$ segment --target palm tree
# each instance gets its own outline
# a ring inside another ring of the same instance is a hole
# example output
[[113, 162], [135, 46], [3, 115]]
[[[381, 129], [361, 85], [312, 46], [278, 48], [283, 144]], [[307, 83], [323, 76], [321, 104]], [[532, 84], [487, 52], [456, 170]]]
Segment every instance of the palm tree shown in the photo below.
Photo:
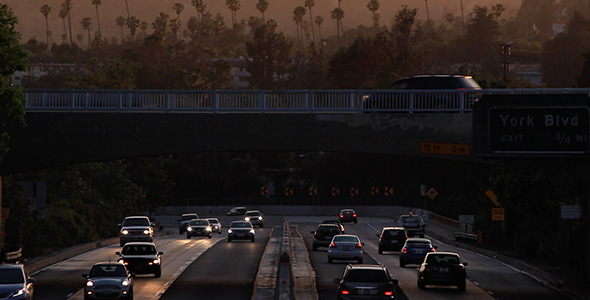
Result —
[[262, 21], [264, 25], [265, 23], [265, 16], [264, 14], [266, 10], [267, 10], [269, 6], [269, 2], [266, 0], [258, 0], [257, 5], [256, 3], [256, 8], [261, 12], [262, 16]]
[[344, 17], [344, 11], [340, 8], [335, 8], [331, 13], [331, 18], [337, 22], [337, 40], [339, 46], [340, 44], [340, 31], [342, 27], [342, 20]]
[[302, 39], [302, 31], [301, 24], [303, 20], [303, 16], [306, 14], [306, 10], [303, 6], [299, 6], [294, 9], [293, 14], [293, 20], [296, 24], [297, 36], [298, 41], [301, 43]]
[[315, 4], [314, 0], [305, 0], [305, 8], [306, 6], [309, 10], [310, 16], [310, 22], [309, 24], [311, 29], [313, 41], [315, 42], [315, 35], [313, 27], [313, 23], [312, 8]]
[[46, 24], [46, 31], [47, 45], [49, 48], [50, 42], [50, 37], [48, 23], [48, 16], [51, 11], [51, 7], [47, 4], [44, 4], [40, 9], [41, 12], [45, 18]]
[[148, 26], [148, 23], [144, 21], [143, 20], [140, 24], [139, 29], [141, 29], [145, 37], [146, 33], [146, 30]]
[[197, 10], [198, 14], [197, 16], [199, 21], [200, 21], [204, 12], [206, 11], [207, 5], [204, 1], [205, 0], [192, 0], [192, 4]]
[[373, 16], [372, 18], [373, 20], [373, 25], [375, 28], [379, 26], [379, 10], [380, 4], [378, 0], [370, 0], [368, 4], [367, 3], [367, 7], [371, 12]]
[[184, 9], [184, 5], [183, 5], [179, 3], [175, 3], [173, 6], [173, 10], [177, 13], [177, 18], [174, 23], [175, 23], [175, 26], [178, 26], [179, 40], [183, 39], [182, 38], [181, 33], [181, 26], [180, 15], [181, 13]]
[[239, 9], [240, 9], [241, 5], [239, 1], [240, 0], [226, 0], [226, 6], [230, 9], [232, 18], [232, 27], [235, 27], [236, 23], [236, 14]]
[[62, 4], [62, 9], [66, 14], [68, 20], [68, 24], [70, 41], [70, 45], [74, 44], [73, 43], [72, 33], [71, 20], [71, 15], [70, 13], [73, 6], [72, 0], [64, 0], [64, 2]]
[[123, 27], [126, 23], [126, 18], [122, 16], [120, 16], [116, 18], [116, 23], [120, 28], [121, 40], [121, 44], [123, 44], [124, 40], [123, 29]]
[[91, 18], [87, 17], [86, 17], [81, 20], [81, 24], [84, 30], [86, 30], [88, 34], [88, 48], [90, 48], [91, 38], [91, 34], [90, 34], [92, 27], [92, 23]]
[[181, 27], [181, 23], [179, 19], [171, 19], [169, 24], [168, 25], [172, 33], [175, 35], [178, 33], [180, 37]]
[[165, 36], [168, 23], [169, 16], [165, 13], [161, 11], [159, 15], [152, 24], [152, 26], [154, 29], [154, 35], [155, 35], [162, 38]]
[[67, 31], [66, 24], [65, 20], [68, 14], [67, 13], [63, 8], [61, 8], [59, 14], [59, 16], [62, 20], [63, 25], [64, 29], [64, 34], [61, 36], [63, 37], [62, 41], [64, 44], [67, 40]]
[[136, 32], [140, 25], [140, 21], [137, 17], [133, 16], [131, 16], [127, 19], [126, 23], [128, 28], [129, 28], [132, 39], [135, 37]]
[[101, 1], [102, 0], [92, 0], [92, 4], [95, 6], [96, 10], [97, 23], [98, 29], [98, 33], [100, 37], [101, 35], [101, 29], [99, 16], [99, 12], [98, 7], [102, 4]]
[[321, 28], [321, 24], [323, 23], [324, 19], [324, 18], [320, 16], [316, 16], [314, 20], [315, 20], [315, 22], [318, 26], [319, 37], [320, 41], [322, 39]]

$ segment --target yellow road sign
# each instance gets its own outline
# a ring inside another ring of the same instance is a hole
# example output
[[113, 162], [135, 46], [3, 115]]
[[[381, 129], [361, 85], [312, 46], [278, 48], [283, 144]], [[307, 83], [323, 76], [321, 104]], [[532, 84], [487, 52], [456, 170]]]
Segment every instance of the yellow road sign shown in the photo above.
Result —
[[499, 207], [500, 205], [499, 201], [498, 201], [496, 196], [492, 189], [487, 189], [489, 190], [486, 190], [485, 194], [495, 205]]
[[432, 187], [427, 191], [426, 195], [432, 200], [438, 196], [438, 192]]
[[497, 221], [503, 221], [505, 218], [505, 213], [504, 208], [492, 208], [492, 220]]
[[263, 196], [267, 196], [268, 194], [268, 187], [264, 186], [260, 188], [260, 194]]
[[466, 144], [441, 143], [432, 142], [420, 142], [420, 152], [427, 154], [434, 154], [457, 155], [470, 155], [470, 145]]
[[359, 191], [357, 187], [351, 187], [350, 190], [350, 196], [353, 197], [358, 197], [359, 193]]
[[389, 186], [387, 186], [384, 188], [384, 192], [385, 196], [393, 196], [394, 192], [394, 188]]
[[340, 192], [340, 189], [337, 187], [332, 187], [331, 194], [333, 196], [339, 196]]
[[318, 191], [317, 187], [312, 186], [312, 187], [309, 188], [309, 196], [316, 196], [318, 195]]
[[293, 196], [294, 194], [293, 188], [289, 187], [286, 187], [285, 190], [285, 196]]
[[371, 186], [371, 187], [370, 191], [372, 196], [376, 196], [379, 195], [379, 187], [375, 186]]

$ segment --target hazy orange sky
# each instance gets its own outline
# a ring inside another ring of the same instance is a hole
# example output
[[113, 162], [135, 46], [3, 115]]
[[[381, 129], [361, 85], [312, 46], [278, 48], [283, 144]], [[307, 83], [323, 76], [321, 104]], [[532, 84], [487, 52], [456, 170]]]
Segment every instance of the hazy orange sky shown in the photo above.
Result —
[[[19, 19], [17, 29], [22, 35], [22, 40], [27, 41], [31, 36], [45, 42], [45, 20], [39, 8], [44, 4], [48, 4], [52, 9], [49, 15], [49, 28], [53, 33], [53, 41], [59, 43], [64, 30], [62, 21], [58, 16], [62, 0], [0, 0], [0, 3], [5, 3], [12, 8]], [[196, 10], [191, 4], [191, 0], [128, 0], [130, 14], [148, 23], [148, 33], [153, 32], [151, 24], [160, 12], [166, 12], [171, 18], [177, 18], [173, 8], [174, 3], [182, 3], [185, 9], [180, 16], [184, 29], [188, 19], [192, 16], [196, 16]], [[270, 5], [265, 14], [266, 19], [274, 19], [278, 21], [280, 30], [289, 36], [295, 35], [295, 25], [292, 19], [294, 7], [304, 6], [304, 0], [268, 0]], [[126, 16], [125, 0], [102, 0], [102, 4], [99, 8], [99, 15], [103, 37], [120, 37], [120, 28], [116, 25], [115, 20], [118, 16]], [[345, 13], [343, 24], [345, 29], [355, 27], [361, 24], [372, 26], [371, 12], [366, 7], [368, 0], [341, 0], [341, 7]], [[395, 14], [404, 4], [411, 8], [418, 8], [418, 18], [426, 20], [426, 6], [424, 0], [380, 0], [380, 23], [390, 25]], [[72, 0], [73, 8], [71, 12], [73, 36], [83, 33], [86, 41], [87, 32], [83, 30], [80, 22], [85, 17], [91, 17], [94, 29], [98, 30], [96, 19], [96, 12], [91, 0]], [[315, 0], [315, 5], [312, 9], [313, 16], [321, 15], [324, 19], [322, 30], [323, 35], [336, 33], [336, 22], [330, 18], [330, 13], [338, 4], [338, 0]], [[451, 12], [457, 16], [461, 15], [461, 0], [428, 0], [430, 18], [435, 21], [441, 20], [444, 14]], [[522, 0], [462, 0], [466, 17], [473, 9], [474, 5], [489, 6], [500, 3], [508, 8], [504, 16], [510, 17], [515, 16]], [[206, 0], [209, 9], [213, 14], [221, 13], [227, 25], [231, 27], [231, 19], [229, 11], [225, 5], [225, 0]], [[241, 8], [237, 13], [238, 19], [247, 19], [252, 15], [260, 17], [260, 12], [254, 7], [259, 0], [240, 0]], [[309, 14], [305, 14], [304, 20], [309, 20]], [[126, 35], [129, 30], [125, 29]]]

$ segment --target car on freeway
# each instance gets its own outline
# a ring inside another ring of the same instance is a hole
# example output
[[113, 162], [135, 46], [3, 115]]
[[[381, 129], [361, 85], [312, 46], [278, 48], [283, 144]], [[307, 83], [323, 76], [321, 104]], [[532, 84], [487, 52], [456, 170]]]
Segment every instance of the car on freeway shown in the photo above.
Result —
[[[453, 92], [453, 90], [481, 90], [481, 86], [470, 76], [462, 75], [439, 74], [437, 75], [419, 75], [401, 78], [375, 92], [369, 92], [363, 98], [362, 108], [370, 111], [403, 109], [408, 107], [408, 103], [412, 103], [411, 107], [415, 109], [434, 109], [438, 108], [447, 109], [460, 109], [461, 100], [458, 94]], [[463, 102], [476, 102], [481, 96], [480, 92], [468, 93], [464, 95]], [[434, 93], [425, 90], [440, 90], [440, 92]], [[403, 91], [416, 91], [410, 95]], [[451, 92], [445, 92], [446, 89]]]
[[227, 215], [232, 216], [242, 216], [246, 213], [247, 209], [246, 207], [232, 207], [227, 213]]
[[340, 222], [354, 222], [356, 225], [357, 221], [357, 213], [352, 209], [342, 209], [339, 214], [339, 218]]
[[413, 237], [417, 236], [418, 237], [424, 237], [426, 224], [421, 216], [410, 213], [410, 214], [403, 215], [399, 216], [399, 217], [396, 223], [397, 226], [405, 228], [408, 234], [408, 236]]
[[186, 214], [182, 214], [180, 218], [177, 220], [179, 229], [179, 234], [184, 234], [182, 233], [186, 232], [188, 225], [192, 219], [199, 219], [199, 217], [197, 213], [184, 213]]
[[400, 252], [399, 263], [400, 267], [404, 267], [408, 264], [421, 264], [423, 261], [425, 256], [430, 252], [435, 252], [436, 246], [433, 246], [431, 241], [429, 239], [421, 238], [408, 238], [405, 243]]
[[467, 263], [462, 261], [459, 254], [451, 252], [429, 252], [418, 269], [418, 273], [417, 284], [420, 289], [425, 289], [427, 285], [457, 286], [458, 290], [464, 291], [466, 287], [466, 272], [465, 267]]
[[250, 222], [246, 221], [233, 221], [230, 225], [228, 231], [228, 242], [232, 242], [234, 240], [249, 240], [254, 243], [255, 239], [255, 231], [253, 226]]
[[335, 224], [339, 226], [340, 226], [340, 231], [341, 229], [342, 234], [345, 234], [345, 228], [341, 221], [336, 219], [332, 219], [330, 220], [325, 220], [320, 223], [321, 224]]
[[363, 263], [363, 247], [364, 243], [361, 242], [358, 236], [354, 235], [346, 234], [340, 235], [335, 235], [332, 240], [328, 248], [328, 263], [332, 263], [334, 259], [341, 260], [356, 260], [359, 264]]
[[319, 224], [315, 231], [310, 231], [313, 236], [312, 247], [313, 251], [315, 251], [320, 247], [328, 247], [331, 242], [333, 237], [342, 233], [339, 226], [335, 224]]
[[161, 277], [162, 267], [162, 258], [163, 252], [158, 252], [154, 243], [140, 242], [130, 242], [125, 245], [120, 252], [115, 252], [119, 257], [118, 262], [124, 264], [129, 271], [136, 274], [153, 274], [157, 278]]
[[82, 277], [86, 278], [86, 282], [84, 288], [84, 300], [95, 299], [133, 299], [133, 285], [135, 274], [129, 272], [125, 266], [121, 263], [101, 262], [93, 265], [88, 274], [82, 274]]
[[382, 265], [369, 265], [365, 264], [357, 265], [348, 264], [345, 268], [341, 278], [334, 279], [334, 283], [338, 284], [337, 293], [337, 298], [340, 300], [365, 299], [394, 299], [395, 290], [398, 285], [398, 281], [391, 276], [386, 266]]
[[403, 246], [408, 238], [408, 235], [404, 227], [383, 227], [380, 233], [376, 235], [379, 239], [378, 240], [378, 253], [383, 255], [383, 251], [399, 251]]
[[199, 236], [205, 236], [209, 238], [212, 238], [212, 227], [208, 220], [206, 219], [194, 219], [192, 220], [191, 220], [187, 228], [186, 234], [188, 240], [192, 237]]
[[260, 211], [256, 210], [248, 210], [244, 215], [244, 220], [250, 222], [253, 226], [257, 226], [261, 228], [265, 227], [264, 226], [264, 219], [263, 215]]
[[134, 242], [138, 241], [147, 242], [152, 242], [153, 240], [154, 231], [153, 228], [156, 225], [146, 216], [129, 216], [124, 219], [125, 220], [117, 225], [121, 227], [119, 237], [120, 235], [120, 246], [122, 247], [128, 242]]
[[211, 218], [206, 218], [209, 222], [212, 228], [212, 232], [216, 232], [219, 234], [223, 233], [222, 232], [222, 224], [219, 220], [218, 218], [210, 217]]
[[34, 293], [34, 286], [35, 278], [29, 277], [22, 264], [0, 264], [0, 299], [28, 300], [33, 299]]

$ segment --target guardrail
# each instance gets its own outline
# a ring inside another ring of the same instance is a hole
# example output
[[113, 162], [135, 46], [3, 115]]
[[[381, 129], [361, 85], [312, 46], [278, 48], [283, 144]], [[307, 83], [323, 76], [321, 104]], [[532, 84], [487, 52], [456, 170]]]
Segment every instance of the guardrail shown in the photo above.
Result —
[[328, 112], [348, 112], [353, 113], [376, 112], [470, 112], [473, 106], [484, 94], [562, 94], [566, 93], [577, 94], [590, 94], [590, 89], [498, 89], [476, 90], [282, 90], [278, 91], [268, 90], [24, 90], [26, 111], [61, 111], [82, 112], [86, 111], [125, 112], [206, 112], [210, 113], [233, 112], [253, 112], [257, 113], [274, 112], [292, 113], [297, 112], [311, 113]]

